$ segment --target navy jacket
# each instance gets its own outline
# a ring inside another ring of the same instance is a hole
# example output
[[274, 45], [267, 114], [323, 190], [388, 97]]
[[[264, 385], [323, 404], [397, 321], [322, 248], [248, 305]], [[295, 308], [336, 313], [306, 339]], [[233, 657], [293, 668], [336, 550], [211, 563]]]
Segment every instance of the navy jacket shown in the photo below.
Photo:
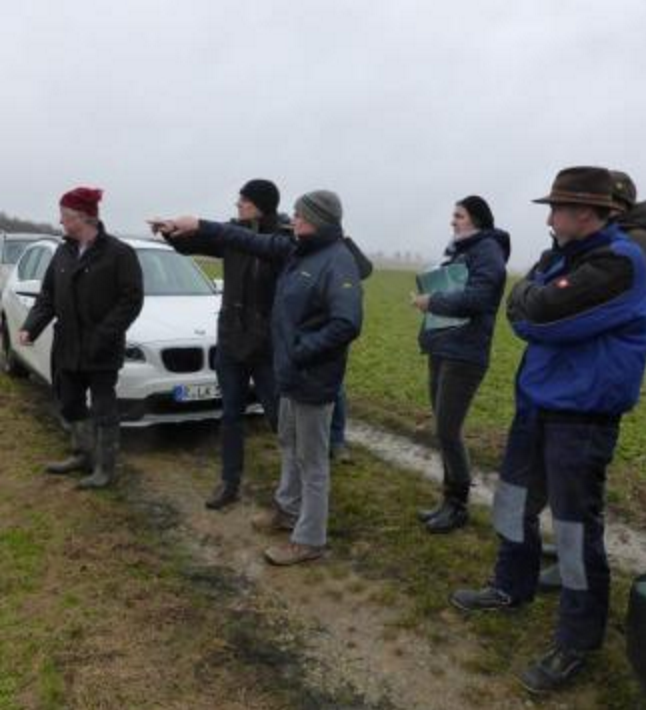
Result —
[[506, 232], [496, 229], [480, 231], [470, 237], [454, 242], [446, 252], [447, 258], [443, 264], [464, 263], [468, 271], [468, 279], [464, 291], [447, 294], [436, 293], [431, 296], [430, 311], [437, 315], [453, 317], [469, 317], [469, 322], [461, 326], [437, 330], [426, 330], [422, 327], [419, 337], [420, 346], [425, 353], [450, 359], [469, 362], [484, 368], [488, 367], [491, 346], [496, 316], [504, 291], [506, 279], [506, 263], [510, 254], [510, 238]]
[[299, 240], [280, 234], [259, 236], [248, 230], [229, 224], [200, 221], [199, 235], [236, 250], [281, 264], [272, 311], [272, 337], [274, 352], [274, 366], [279, 394], [303, 403], [320, 404], [334, 401], [345, 374], [349, 345], [360, 333], [362, 322], [362, 289], [356, 261], [344, 242], [341, 229], [328, 228], [311, 237]]
[[619, 415], [633, 407], [638, 400], [646, 357], [646, 263], [640, 248], [612, 223], [592, 236], [545, 252], [536, 266], [513, 288], [508, 301], [508, 316], [517, 335], [528, 343], [517, 377], [518, 408], [589, 414]]

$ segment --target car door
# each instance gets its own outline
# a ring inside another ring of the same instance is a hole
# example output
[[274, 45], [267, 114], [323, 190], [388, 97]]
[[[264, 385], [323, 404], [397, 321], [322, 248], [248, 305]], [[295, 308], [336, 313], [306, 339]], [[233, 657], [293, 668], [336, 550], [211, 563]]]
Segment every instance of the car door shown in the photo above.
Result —
[[32, 346], [23, 346], [19, 344], [18, 333], [24, 323], [40, 292], [45, 271], [53, 255], [53, 246], [48, 244], [36, 244], [26, 250], [19, 260], [9, 282], [5, 295], [4, 308], [13, 349], [24, 363], [33, 371], [45, 379], [50, 380], [50, 356], [52, 336], [51, 324]]

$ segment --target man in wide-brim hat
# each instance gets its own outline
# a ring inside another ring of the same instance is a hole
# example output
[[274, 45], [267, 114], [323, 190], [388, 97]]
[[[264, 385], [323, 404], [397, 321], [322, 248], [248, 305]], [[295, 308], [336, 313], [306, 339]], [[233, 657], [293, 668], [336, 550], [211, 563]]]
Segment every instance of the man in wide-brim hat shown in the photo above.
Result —
[[508, 300], [508, 317], [516, 334], [528, 343], [516, 378], [516, 414], [511, 428], [494, 503], [494, 526], [501, 540], [492, 581], [484, 590], [457, 590], [451, 597], [452, 604], [466, 611], [501, 610], [531, 602], [536, 594], [540, 564], [541, 546], [539, 514], [548, 503], [551, 510], [562, 584], [555, 640], [549, 651], [522, 674], [521, 681], [530, 692], [545, 693], [566, 684], [584, 667], [588, 653], [602, 646], [607, 620], [610, 576], [604, 544], [604, 489], [606, 469], [612, 458], [618, 435], [621, 415], [637, 403], [646, 357], [646, 262], [641, 251], [610, 218], [616, 207], [612, 194], [612, 180], [608, 169], [576, 166], [559, 172], [548, 195], [534, 202], [550, 205], [548, 223], [555, 243], [513, 289]]

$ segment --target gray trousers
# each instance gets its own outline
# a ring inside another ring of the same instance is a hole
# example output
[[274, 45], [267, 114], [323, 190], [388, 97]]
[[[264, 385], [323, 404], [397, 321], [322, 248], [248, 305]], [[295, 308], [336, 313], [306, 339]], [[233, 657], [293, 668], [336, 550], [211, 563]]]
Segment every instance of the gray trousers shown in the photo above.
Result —
[[326, 544], [330, 485], [329, 440], [333, 403], [317, 405], [299, 403], [289, 398], [281, 397], [279, 407], [278, 437], [281, 450], [281, 479], [274, 499], [283, 511], [297, 519], [291, 538], [294, 543], [313, 546], [322, 546]]

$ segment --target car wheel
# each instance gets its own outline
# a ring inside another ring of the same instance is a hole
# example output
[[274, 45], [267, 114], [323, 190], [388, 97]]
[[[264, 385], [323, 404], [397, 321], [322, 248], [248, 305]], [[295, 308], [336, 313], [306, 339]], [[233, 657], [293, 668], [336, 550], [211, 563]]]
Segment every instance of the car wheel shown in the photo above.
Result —
[[2, 338], [2, 346], [1, 350], [2, 354], [2, 371], [13, 377], [24, 377], [28, 375], [26, 368], [20, 363], [11, 347], [11, 341], [6, 323], [3, 321], [1, 330]]

